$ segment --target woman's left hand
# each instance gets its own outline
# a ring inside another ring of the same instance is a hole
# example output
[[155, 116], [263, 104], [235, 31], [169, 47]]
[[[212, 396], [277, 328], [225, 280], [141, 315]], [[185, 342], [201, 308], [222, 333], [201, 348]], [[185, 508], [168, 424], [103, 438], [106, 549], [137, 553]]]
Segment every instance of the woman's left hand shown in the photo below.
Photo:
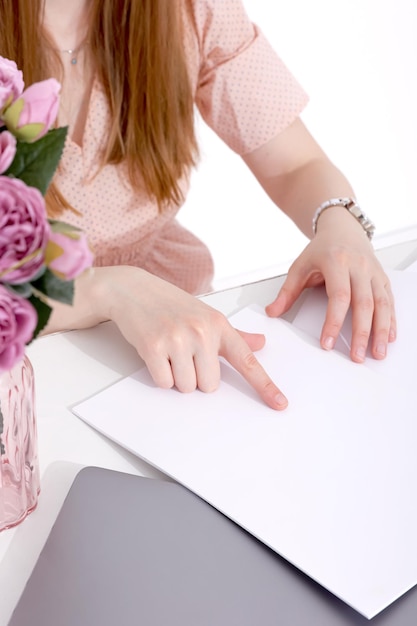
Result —
[[328, 350], [333, 348], [349, 308], [352, 308], [352, 326], [351, 357], [354, 362], [364, 362], [369, 342], [372, 356], [376, 359], [382, 359], [386, 356], [388, 343], [396, 339], [396, 326], [394, 302], [389, 280], [376, 257], [371, 244], [359, 223], [343, 207], [334, 207], [324, 212], [320, 218], [316, 235], [293, 264], [283, 285], [275, 301], [266, 307], [267, 314], [273, 317], [282, 315], [289, 309], [305, 288], [316, 286], [324, 283], [328, 297], [328, 305], [320, 340], [321, 346]]

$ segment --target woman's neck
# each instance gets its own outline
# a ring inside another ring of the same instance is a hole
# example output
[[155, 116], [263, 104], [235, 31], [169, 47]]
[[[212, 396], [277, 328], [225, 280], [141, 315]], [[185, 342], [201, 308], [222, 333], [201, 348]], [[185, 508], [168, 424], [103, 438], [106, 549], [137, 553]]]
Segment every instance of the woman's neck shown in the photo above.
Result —
[[82, 43], [86, 36], [87, 32], [87, 0], [45, 0], [44, 25], [56, 43], [58, 48], [63, 50], [68, 49], [75, 49]]

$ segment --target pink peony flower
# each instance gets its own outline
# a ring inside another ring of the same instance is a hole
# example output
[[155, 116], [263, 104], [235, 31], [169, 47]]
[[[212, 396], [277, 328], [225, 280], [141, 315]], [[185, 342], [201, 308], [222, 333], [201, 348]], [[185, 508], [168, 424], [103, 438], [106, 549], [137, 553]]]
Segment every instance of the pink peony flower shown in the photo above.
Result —
[[10, 369], [24, 356], [25, 346], [32, 338], [37, 324], [37, 315], [35, 310], [29, 301], [8, 291], [8, 290], [0, 284], [0, 371], [5, 371]]
[[9, 106], [4, 111], [2, 117], [8, 129], [19, 139], [30, 143], [36, 141], [48, 132], [54, 124], [58, 113], [59, 105], [59, 94], [61, 87], [60, 83], [56, 80], [52, 78], [31, 85]]
[[0, 175], [7, 170], [13, 161], [14, 157], [16, 153], [16, 147], [17, 141], [15, 137], [9, 131], [5, 131], [0, 133]]
[[24, 88], [23, 74], [17, 67], [16, 63], [13, 61], [0, 56], [0, 115], [4, 108], [21, 95]]
[[49, 269], [61, 279], [67, 281], [72, 280], [93, 264], [93, 255], [89, 246], [87, 238], [85, 234], [77, 230], [66, 227], [64, 231], [56, 232], [51, 232], [45, 255], [45, 262]]
[[36, 188], [27, 186], [22, 180], [4, 176], [0, 176], [0, 281], [12, 284], [18, 284], [30, 281], [44, 264], [44, 255], [50, 232], [50, 228], [47, 218], [44, 200], [42, 195]]

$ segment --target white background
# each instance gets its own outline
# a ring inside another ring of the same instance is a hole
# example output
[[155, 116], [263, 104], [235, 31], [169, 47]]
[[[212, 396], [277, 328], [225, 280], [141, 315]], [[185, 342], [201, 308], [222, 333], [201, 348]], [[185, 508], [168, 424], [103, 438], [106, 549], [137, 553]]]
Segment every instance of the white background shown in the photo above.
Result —
[[[311, 98], [302, 118], [329, 156], [348, 177], [363, 208], [377, 225], [376, 248], [382, 235], [417, 224], [417, 1], [411, 0], [244, 0], [248, 14], [259, 26]], [[239, 157], [232, 153], [202, 122], [198, 125], [201, 142], [201, 162], [193, 176], [190, 194], [179, 216], [180, 221], [208, 244], [215, 261], [215, 287], [221, 287], [236, 283], [243, 279], [269, 275], [295, 258], [307, 242], [290, 220], [273, 205]]]

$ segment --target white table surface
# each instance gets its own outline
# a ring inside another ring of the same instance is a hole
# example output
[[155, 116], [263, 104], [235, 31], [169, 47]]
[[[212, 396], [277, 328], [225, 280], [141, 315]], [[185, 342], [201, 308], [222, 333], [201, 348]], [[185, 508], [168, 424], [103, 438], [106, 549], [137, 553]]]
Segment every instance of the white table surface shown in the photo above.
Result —
[[[113, 323], [108, 322], [91, 329], [61, 333], [37, 339], [27, 350], [35, 370], [36, 384], [39, 451], [41, 478], [41, 494], [37, 508], [24, 522], [15, 528], [0, 533], [0, 626], [6, 626], [76, 473], [84, 466], [93, 465], [143, 476], [167, 479], [163, 474], [102, 436], [72, 414], [70, 406], [139, 369], [143, 364], [134, 349], [126, 343]], [[202, 298], [228, 316], [253, 303], [266, 304], [275, 296], [283, 278], [275, 277], [214, 293]], [[381, 240], [377, 254], [386, 269], [404, 269], [417, 259], [417, 226]]]

